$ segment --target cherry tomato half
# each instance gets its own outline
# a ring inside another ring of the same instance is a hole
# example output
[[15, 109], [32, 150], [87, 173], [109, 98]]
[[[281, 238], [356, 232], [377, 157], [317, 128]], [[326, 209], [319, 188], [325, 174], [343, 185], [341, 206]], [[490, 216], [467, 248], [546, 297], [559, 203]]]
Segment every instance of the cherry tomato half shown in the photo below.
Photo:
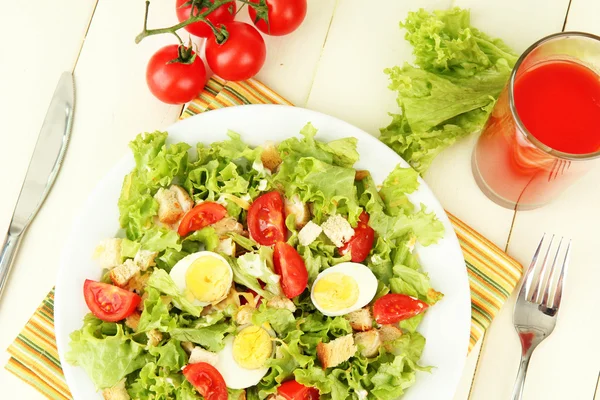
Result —
[[258, 31], [251, 25], [241, 22], [233, 22], [223, 24], [229, 34], [224, 42], [218, 43], [216, 37], [212, 36], [207, 39], [205, 51], [206, 60], [213, 72], [225, 80], [238, 81], [249, 79], [258, 73], [265, 62], [266, 56], [266, 48], [264, 40]]
[[319, 390], [313, 387], [308, 387], [301, 384], [294, 380], [283, 382], [277, 389], [279, 395], [287, 400], [319, 400]]
[[403, 294], [386, 294], [376, 301], [373, 307], [373, 313], [376, 321], [380, 324], [389, 324], [396, 323], [400, 321], [408, 319], [424, 312], [429, 306], [428, 304]]
[[193, 231], [199, 230], [207, 226], [215, 223], [224, 218], [227, 214], [226, 208], [220, 204], [206, 201], [208, 202], [203, 202], [196, 206], [186, 213], [182, 219], [178, 229], [178, 234], [182, 237]]
[[285, 240], [286, 230], [284, 216], [284, 205], [282, 197], [280, 193], [274, 191], [259, 196], [252, 204], [249, 210], [247, 219], [248, 227], [251, 237], [258, 243], [265, 246], [270, 246], [280, 241]]
[[285, 296], [291, 299], [301, 294], [306, 289], [308, 282], [308, 273], [303, 259], [293, 247], [285, 242], [281, 241], [275, 244], [273, 256], [273, 260], [276, 274], [281, 275], [281, 286]]
[[160, 100], [169, 104], [182, 104], [191, 101], [203, 88], [207, 79], [206, 70], [203, 62], [200, 57], [195, 57], [192, 63], [187, 64], [179, 62], [172, 62], [179, 57], [179, 45], [168, 45], [158, 50], [150, 59], [147, 66], [146, 75], [147, 84], [152, 94]]
[[186, 378], [206, 400], [228, 400], [228, 394], [226, 384], [223, 377], [217, 369], [208, 363], [201, 362], [199, 363], [189, 364], [184, 367], [182, 372]]
[[368, 224], [369, 218], [368, 213], [364, 212], [360, 215], [358, 225], [354, 230], [354, 234], [350, 240], [341, 247], [339, 249], [339, 254], [344, 255], [350, 252], [352, 262], [362, 262], [367, 258], [373, 246], [375, 232]]
[[[210, 13], [206, 18], [214, 25], [216, 25], [233, 21], [236, 13], [236, 3], [234, 1], [223, 4]], [[210, 26], [206, 22], [200, 21], [188, 25], [183, 28], [193, 35], [200, 37], [207, 38], [213, 35], [213, 32]], [[191, 5], [191, 0], [176, 0], [176, 12], [179, 22], [189, 20], [192, 8]], [[194, 15], [197, 15], [206, 11], [207, 7], [204, 7], [199, 10], [195, 10]], [[214, 0], [209, 1], [214, 4]]]
[[140, 296], [134, 293], [110, 284], [89, 280], [85, 280], [84, 285], [84, 296], [86, 304], [92, 313], [98, 318], [104, 321], [111, 322], [116, 322], [124, 319], [133, 313], [141, 300]]
[[[266, 0], [268, 11], [268, 23], [263, 19], [257, 19], [257, 11], [252, 7], [248, 7], [249, 16], [257, 28], [264, 33], [275, 36], [279, 36], [288, 34], [296, 30], [302, 24], [307, 12], [307, 0]], [[254, 3], [259, 4], [261, 0], [249, 0]]]

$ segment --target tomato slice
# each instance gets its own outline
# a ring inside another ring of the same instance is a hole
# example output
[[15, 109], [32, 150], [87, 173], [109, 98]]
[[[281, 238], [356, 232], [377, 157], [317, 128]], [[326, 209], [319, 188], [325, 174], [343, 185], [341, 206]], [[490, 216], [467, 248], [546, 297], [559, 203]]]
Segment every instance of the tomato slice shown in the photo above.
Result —
[[313, 387], [308, 387], [301, 384], [294, 380], [283, 382], [278, 388], [278, 394], [287, 400], [319, 400], [319, 390]]
[[341, 255], [346, 255], [349, 251], [351, 255], [351, 261], [356, 262], [362, 262], [367, 258], [373, 246], [375, 232], [368, 224], [369, 218], [368, 213], [364, 212], [359, 216], [359, 221], [354, 234], [350, 240], [338, 249]]
[[193, 231], [199, 230], [207, 226], [215, 223], [224, 218], [227, 214], [225, 207], [217, 203], [207, 201], [199, 204], [186, 213], [182, 219], [178, 229], [178, 234], [182, 237]]
[[275, 191], [272, 191], [260, 196], [254, 201], [250, 207], [247, 218], [248, 228], [251, 236], [255, 241], [261, 245], [270, 246], [280, 241], [285, 240], [286, 230], [284, 216], [284, 204], [281, 194]]
[[290, 299], [299, 295], [306, 289], [308, 282], [308, 273], [304, 261], [297, 251], [290, 245], [285, 242], [278, 242], [274, 248], [273, 260], [276, 273], [281, 276], [281, 286], [284, 293]]
[[380, 324], [389, 324], [396, 323], [400, 321], [408, 319], [424, 312], [429, 306], [428, 304], [403, 294], [386, 294], [376, 301], [373, 307], [373, 313], [376, 321]]
[[84, 296], [86, 304], [92, 313], [98, 318], [104, 321], [111, 322], [116, 322], [124, 319], [135, 311], [142, 298], [135, 293], [120, 288], [110, 284], [89, 280], [85, 280], [84, 285]]
[[224, 379], [218, 370], [210, 364], [203, 362], [198, 362], [200, 363], [189, 364], [184, 367], [182, 372], [186, 378], [206, 400], [228, 400], [228, 395], [227, 388]]

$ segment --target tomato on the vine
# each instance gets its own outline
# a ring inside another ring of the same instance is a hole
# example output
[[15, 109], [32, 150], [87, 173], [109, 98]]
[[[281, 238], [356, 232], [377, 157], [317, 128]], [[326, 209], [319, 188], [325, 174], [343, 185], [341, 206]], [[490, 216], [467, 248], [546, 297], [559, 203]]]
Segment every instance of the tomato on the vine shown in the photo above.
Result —
[[[264, 12], [259, 12], [253, 7], [248, 7], [249, 16], [257, 28], [264, 33], [275, 36], [279, 36], [286, 35], [296, 30], [302, 24], [307, 12], [307, 0], [266, 0], [268, 22], [265, 18]], [[253, 3], [260, 4], [260, 0], [249, 0]]]
[[[235, 1], [231, 1], [220, 6], [207, 15], [206, 19], [214, 25], [217, 25], [233, 21], [235, 16], [237, 7]], [[183, 27], [185, 30], [194, 35], [200, 37], [207, 38], [212, 36], [213, 32], [211, 28], [206, 22], [199, 21]], [[189, 19], [192, 11], [192, 0], [176, 0], [176, 12], [179, 23]], [[197, 7], [193, 14], [195, 16], [207, 11], [206, 7], [199, 9]], [[210, 2], [214, 4], [215, 0], [210, 0]], [[198, 1], [200, 5], [203, 1]]]
[[[209, 37], [206, 43], [205, 55], [208, 64], [215, 74], [226, 80], [235, 81], [239, 81], [249, 79], [258, 73], [265, 62], [266, 56], [266, 48], [264, 40], [260, 34], [255, 28], [248, 24], [234, 21], [217, 27], [222, 33], [220, 38], [213, 36]], [[223, 26], [227, 33], [224, 35]]]
[[174, 104], [182, 104], [191, 101], [203, 88], [206, 82], [207, 78], [206, 70], [203, 62], [191, 49], [176, 45], [168, 45], [158, 50], [150, 59], [147, 66], [146, 77], [147, 84], [152, 94], [165, 103]]

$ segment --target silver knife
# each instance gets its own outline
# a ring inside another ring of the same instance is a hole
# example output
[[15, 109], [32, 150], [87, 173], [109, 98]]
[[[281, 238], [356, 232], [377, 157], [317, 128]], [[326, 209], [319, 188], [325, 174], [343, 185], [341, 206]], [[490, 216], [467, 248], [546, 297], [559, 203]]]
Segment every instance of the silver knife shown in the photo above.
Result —
[[72, 125], [74, 108], [74, 81], [72, 73], [64, 72], [61, 76], [53, 96], [38, 137], [36, 144], [19, 196], [5, 240], [0, 253], [0, 298], [5, 286], [19, 245], [25, 231], [41, 206], [54, 182], [62, 163], [69, 139]]

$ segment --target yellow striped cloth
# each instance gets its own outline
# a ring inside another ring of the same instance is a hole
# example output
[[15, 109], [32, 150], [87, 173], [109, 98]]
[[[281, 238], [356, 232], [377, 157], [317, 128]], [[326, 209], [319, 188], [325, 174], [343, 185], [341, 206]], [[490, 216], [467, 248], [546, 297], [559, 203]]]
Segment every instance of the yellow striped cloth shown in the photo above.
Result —
[[[469, 351], [480, 338], [517, 284], [522, 274], [522, 266], [503, 252], [499, 248], [448, 212], [463, 250], [470, 282], [472, 305], [472, 321]], [[31, 385], [50, 399], [68, 400], [72, 398], [63, 376], [55, 342], [53, 313], [54, 309], [54, 290], [52, 290], [8, 349], [11, 357], [5, 368]], [[188, 105], [181, 118], [186, 118], [199, 113], [219, 108], [237, 105], [270, 103], [291, 105], [292, 104], [261, 83], [253, 79], [241, 82], [225, 82], [217, 78], [212, 78], [196, 99]]]

